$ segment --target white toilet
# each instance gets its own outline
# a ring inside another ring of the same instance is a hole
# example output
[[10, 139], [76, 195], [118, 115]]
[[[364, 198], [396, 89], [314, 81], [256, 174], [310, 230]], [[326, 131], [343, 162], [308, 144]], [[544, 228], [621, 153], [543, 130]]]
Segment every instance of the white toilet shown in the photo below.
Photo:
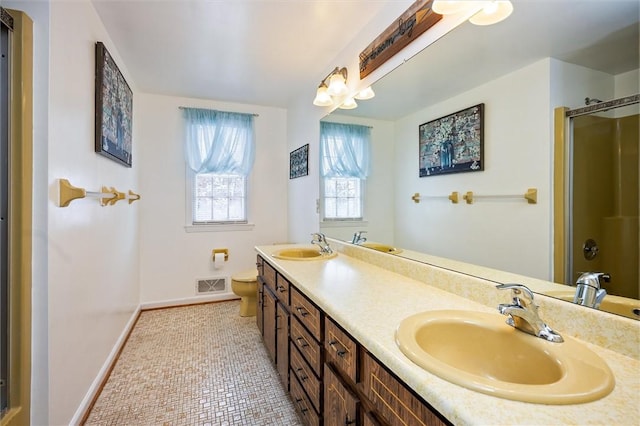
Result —
[[244, 317], [256, 315], [257, 291], [257, 272], [254, 268], [246, 271], [235, 274], [231, 277], [231, 283], [232, 291], [237, 295], [241, 297], [240, 312], [240, 316]]

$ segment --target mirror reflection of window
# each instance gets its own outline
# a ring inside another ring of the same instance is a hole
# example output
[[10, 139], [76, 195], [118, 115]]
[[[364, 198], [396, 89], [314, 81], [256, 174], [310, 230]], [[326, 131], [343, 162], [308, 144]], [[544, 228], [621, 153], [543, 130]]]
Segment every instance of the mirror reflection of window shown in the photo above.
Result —
[[323, 220], [362, 220], [364, 216], [363, 208], [364, 202], [364, 187], [370, 168], [370, 128], [366, 126], [325, 122], [321, 122], [320, 135], [320, 164], [322, 183], [322, 204]]

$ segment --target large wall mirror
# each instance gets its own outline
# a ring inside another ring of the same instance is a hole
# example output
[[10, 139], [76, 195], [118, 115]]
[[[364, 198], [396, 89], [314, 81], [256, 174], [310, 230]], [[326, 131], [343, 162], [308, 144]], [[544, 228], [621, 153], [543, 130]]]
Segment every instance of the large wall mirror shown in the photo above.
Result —
[[[366, 231], [365, 238], [398, 255], [498, 281], [520, 280], [538, 292], [573, 301], [575, 277], [567, 277], [561, 285], [548, 283], [554, 280], [554, 176], [561, 166], [554, 163], [554, 108], [563, 106], [572, 109], [595, 103], [638, 94], [640, 85], [639, 28], [640, 4], [635, 0], [587, 1], [513, 0], [514, 12], [506, 21], [484, 28], [464, 23], [374, 84], [375, 98], [359, 102], [356, 110], [337, 110], [322, 120], [370, 126], [372, 147], [371, 172], [363, 189], [365, 194], [364, 221], [321, 221], [320, 228], [327, 236], [351, 242], [356, 231]], [[484, 107], [484, 171], [419, 177], [418, 154], [418, 131], [419, 125], [481, 103]], [[612, 171], [626, 185], [618, 198], [631, 205], [619, 234], [628, 239], [631, 263], [616, 266], [635, 279], [620, 299], [626, 316], [635, 318], [629, 306], [639, 306], [638, 259], [638, 125], [629, 138], [636, 146], [626, 151], [620, 164], [635, 159], [635, 166]], [[640, 109], [637, 104], [594, 114], [595, 119], [639, 116]], [[537, 203], [531, 205], [523, 198], [481, 198], [485, 195], [523, 195], [530, 188], [537, 189]], [[592, 272], [608, 272], [601, 263], [582, 263], [579, 267]], [[599, 163], [590, 170], [597, 181], [614, 179], [604, 175]], [[567, 210], [566, 216], [579, 221], [585, 206]], [[478, 197], [469, 205], [461, 197], [470, 190]], [[572, 146], [572, 124], [568, 118], [564, 129]], [[613, 289], [604, 284], [610, 302], [616, 300]], [[597, 241], [608, 239], [608, 232], [598, 230]], [[458, 204], [447, 198], [455, 191], [461, 196]], [[593, 199], [586, 206], [600, 207], [601, 201]], [[419, 204], [412, 200], [413, 193], [422, 195]], [[568, 178], [569, 184], [582, 178]], [[606, 155], [616, 150], [610, 145]], [[574, 236], [567, 230], [567, 240]]]

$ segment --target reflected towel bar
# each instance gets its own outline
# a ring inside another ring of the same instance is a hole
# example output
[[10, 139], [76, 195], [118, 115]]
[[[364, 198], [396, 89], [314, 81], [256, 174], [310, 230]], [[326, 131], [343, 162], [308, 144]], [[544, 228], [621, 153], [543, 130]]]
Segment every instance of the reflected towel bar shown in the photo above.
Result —
[[420, 195], [420, 193], [414, 193], [414, 194], [411, 198], [415, 203], [419, 203], [422, 199], [446, 199], [450, 200], [453, 204], [457, 204], [459, 201], [459, 196], [458, 192], [453, 191], [450, 195], [432, 196], [424, 195]]
[[88, 191], [83, 188], [75, 187], [66, 179], [58, 179], [58, 207], [67, 207], [73, 200], [83, 198], [95, 198], [99, 199], [101, 206], [114, 205], [120, 200], [127, 199], [129, 204], [140, 199], [140, 195], [129, 190], [127, 194], [120, 192], [113, 187], [109, 187], [103, 186], [100, 192]]
[[501, 194], [493, 195], [477, 195], [470, 191], [463, 195], [463, 199], [465, 200], [467, 204], [472, 204], [474, 200], [481, 199], [524, 199], [530, 204], [537, 204], [537, 188], [530, 188], [523, 194], [511, 194], [499, 195]]

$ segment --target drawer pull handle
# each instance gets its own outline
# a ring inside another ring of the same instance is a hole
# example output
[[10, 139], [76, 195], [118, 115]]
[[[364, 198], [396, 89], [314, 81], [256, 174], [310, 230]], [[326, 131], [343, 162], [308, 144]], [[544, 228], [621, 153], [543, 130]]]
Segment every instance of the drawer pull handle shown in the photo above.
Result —
[[279, 292], [284, 293], [286, 290], [284, 286], [278, 286], [278, 288], [277, 288]]
[[[308, 376], [304, 375], [298, 375], [298, 376], [302, 382], [308, 379]], [[299, 372], [304, 372], [303, 368], [298, 368], [297, 367], [296, 372], [301, 373]]]
[[303, 317], [307, 316], [308, 314], [308, 312], [302, 307], [296, 307], [296, 311]]
[[347, 414], [345, 421], [345, 425], [348, 425], [355, 424], [355, 420], [350, 420]]
[[[299, 337], [295, 339], [301, 347], [305, 347], [309, 346], [308, 342], [302, 337]], [[303, 343], [300, 343], [301, 342]]]
[[337, 346], [337, 342], [335, 341], [330, 341], [329, 344], [332, 349], [334, 349], [337, 355], [342, 358], [346, 355], [346, 351], [342, 350], [339, 350]]

